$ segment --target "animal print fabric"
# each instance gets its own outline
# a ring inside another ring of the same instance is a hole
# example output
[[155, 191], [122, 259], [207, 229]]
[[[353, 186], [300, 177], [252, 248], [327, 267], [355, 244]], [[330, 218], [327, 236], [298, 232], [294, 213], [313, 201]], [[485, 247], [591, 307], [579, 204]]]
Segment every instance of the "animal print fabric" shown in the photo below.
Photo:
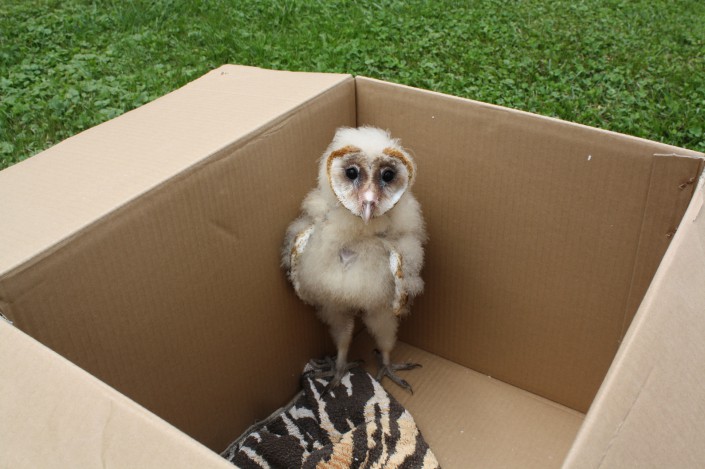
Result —
[[263, 468], [439, 468], [438, 462], [422, 436], [411, 415], [369, 374], [359, 367], [352, 368], [338, 387], [326, 394], [324, 390], [329, 378], [314, 377], [314, 368], [310, 362], [305, 368], [302, 377], [302, 391], [285, 407], [277, 411], [265, 420], [251, 427], [222, 453], [223, 457], [242, 469]]

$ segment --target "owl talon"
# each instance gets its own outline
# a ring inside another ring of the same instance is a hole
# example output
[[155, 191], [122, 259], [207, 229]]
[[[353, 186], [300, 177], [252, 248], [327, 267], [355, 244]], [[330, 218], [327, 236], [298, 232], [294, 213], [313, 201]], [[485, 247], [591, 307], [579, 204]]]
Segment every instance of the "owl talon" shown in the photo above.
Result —
[[379, 370], [376, 376], [377, 381], [381, 382], [382, 379], [386, 376], [399, 386], [413, 394], [412, 386], [405, 380], [399, 377], [394, 373], [397, 371], [401, 371], [410, 370], [421, 367], [423, 365], [417, 363], [407, 362], [396, 364], [384, 364], [381, 353], [377, 350], [375, 350], [375, 354], [379, 363]]
[[314, 359], [309, 362], [313, 369], [305, 373], [304, 372], [304, 377], [323, 378], [331, 378], [327, 385], [325, 387], [322, 395], [324, 396], [339, 385], [343, 377], [353, 368], [361, 366], [364, 364], [364, 360], [359, 360], [346, 363], [341, 369], [336, 369], [335, 360], [331, 357], [326, 357], [322, 359]]
[[409, 363], [405, 363], [403, 364], [397, 364], [383, 365], [380, 369], [376, 377], [377, 381], [381, 381], [383, 378], [385, 376], [389, 378], [395, 383], [412, 394], [413, 394], [413, 389], [411, 385], [405, 380], [401, 378], [394, 373], [395, 370], [407, 370], [419, 367], [419, 364]]
[[325, 387], [320, 397], [324, 397], [327, 395], [333, 390], [338, 387], [342, 379], [347, 373], [347, 369], [343, 369], [342, 371], [335, 371], [332, 378], [329, 382]]
[[333, 358], [328, 356], [321, 359], [313, 359], [309, 361], [309, 363], [313, 369], [307, 373], [312, 373], [316, 377], [323, 377], [332, 376], [332, 374], [327, 374], [324, 376], [321, 375], [321, 373], [332, 372], [335, 368], [335, 362]]

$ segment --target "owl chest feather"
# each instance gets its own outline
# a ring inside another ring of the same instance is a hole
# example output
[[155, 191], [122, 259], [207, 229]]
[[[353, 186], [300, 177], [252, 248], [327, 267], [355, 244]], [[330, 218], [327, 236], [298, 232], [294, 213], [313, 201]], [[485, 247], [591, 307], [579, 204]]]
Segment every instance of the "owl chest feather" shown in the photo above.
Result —
[[350, 240], [333, 240], [319, 239], [314, 235], [308, 252], [303, 254], [306, 259], [314, 259], [319, 262], [320, 272], [328, 274], [335, 273], [341, 276], [341, 281], [353, 281], [348, 277], [356, 275], [365, 275], [378, 278], [389, 274], [388, 263], [388, 252], [381, 239], [373, 238]]
[[339, 255], [339, 259], [344, 269], [348, 268], [357, 258], [357, 252], [347, 247], [344, 247], [339, 250], [338, 255]]
[[324, 303], [332, 299], [348, 307], [355, 308], [370, 308], [389, 303], [394, 293], [394, 280], [389, 269], [389, 255], [382, 237], [371, 235], [350, 237], [331, 229], [321, 226], [315, 230], [301, 256], [298, 274], [302, 294], [312, 303]]

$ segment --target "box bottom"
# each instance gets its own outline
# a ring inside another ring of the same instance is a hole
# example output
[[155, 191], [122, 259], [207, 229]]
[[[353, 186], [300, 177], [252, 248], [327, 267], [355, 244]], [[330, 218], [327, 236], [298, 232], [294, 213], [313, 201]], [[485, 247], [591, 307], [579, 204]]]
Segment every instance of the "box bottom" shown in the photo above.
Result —
[[[422, 364], [422, 368], [400, 373], [413, 386], [414, 394], [410, 394], [387, 379], [383, 381], [384, 387], [412, 414], [420, 430], [444, 468], [466, 467], [498, 468], [502, 467], [549, 468], [561, 466], [584, 419], [584, 414], [472, 370], [400, 341], [391, 356], [394, 362], [410, 361]], [[376, 364], [373, 354], [374, 342], [364, 330], [355, 337], [349, 359], [363, 358], [369, 371], [374, 375]]]

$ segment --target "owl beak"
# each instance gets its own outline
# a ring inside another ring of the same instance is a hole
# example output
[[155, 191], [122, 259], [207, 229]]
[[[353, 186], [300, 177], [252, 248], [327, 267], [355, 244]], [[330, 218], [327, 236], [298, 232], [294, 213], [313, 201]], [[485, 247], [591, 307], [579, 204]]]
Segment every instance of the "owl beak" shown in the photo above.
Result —
[[374, 202], [363, 202], [363, 205], [362, 218], [365, 224], [367, 224], [372, 217], [372, 214], [374, 210]]
[[363, 193], [362, 208], [362, 219], [366, 225], [372, 217], [375, 207], [378, 201], [377, 195], [371, 190], [368, 190]]

